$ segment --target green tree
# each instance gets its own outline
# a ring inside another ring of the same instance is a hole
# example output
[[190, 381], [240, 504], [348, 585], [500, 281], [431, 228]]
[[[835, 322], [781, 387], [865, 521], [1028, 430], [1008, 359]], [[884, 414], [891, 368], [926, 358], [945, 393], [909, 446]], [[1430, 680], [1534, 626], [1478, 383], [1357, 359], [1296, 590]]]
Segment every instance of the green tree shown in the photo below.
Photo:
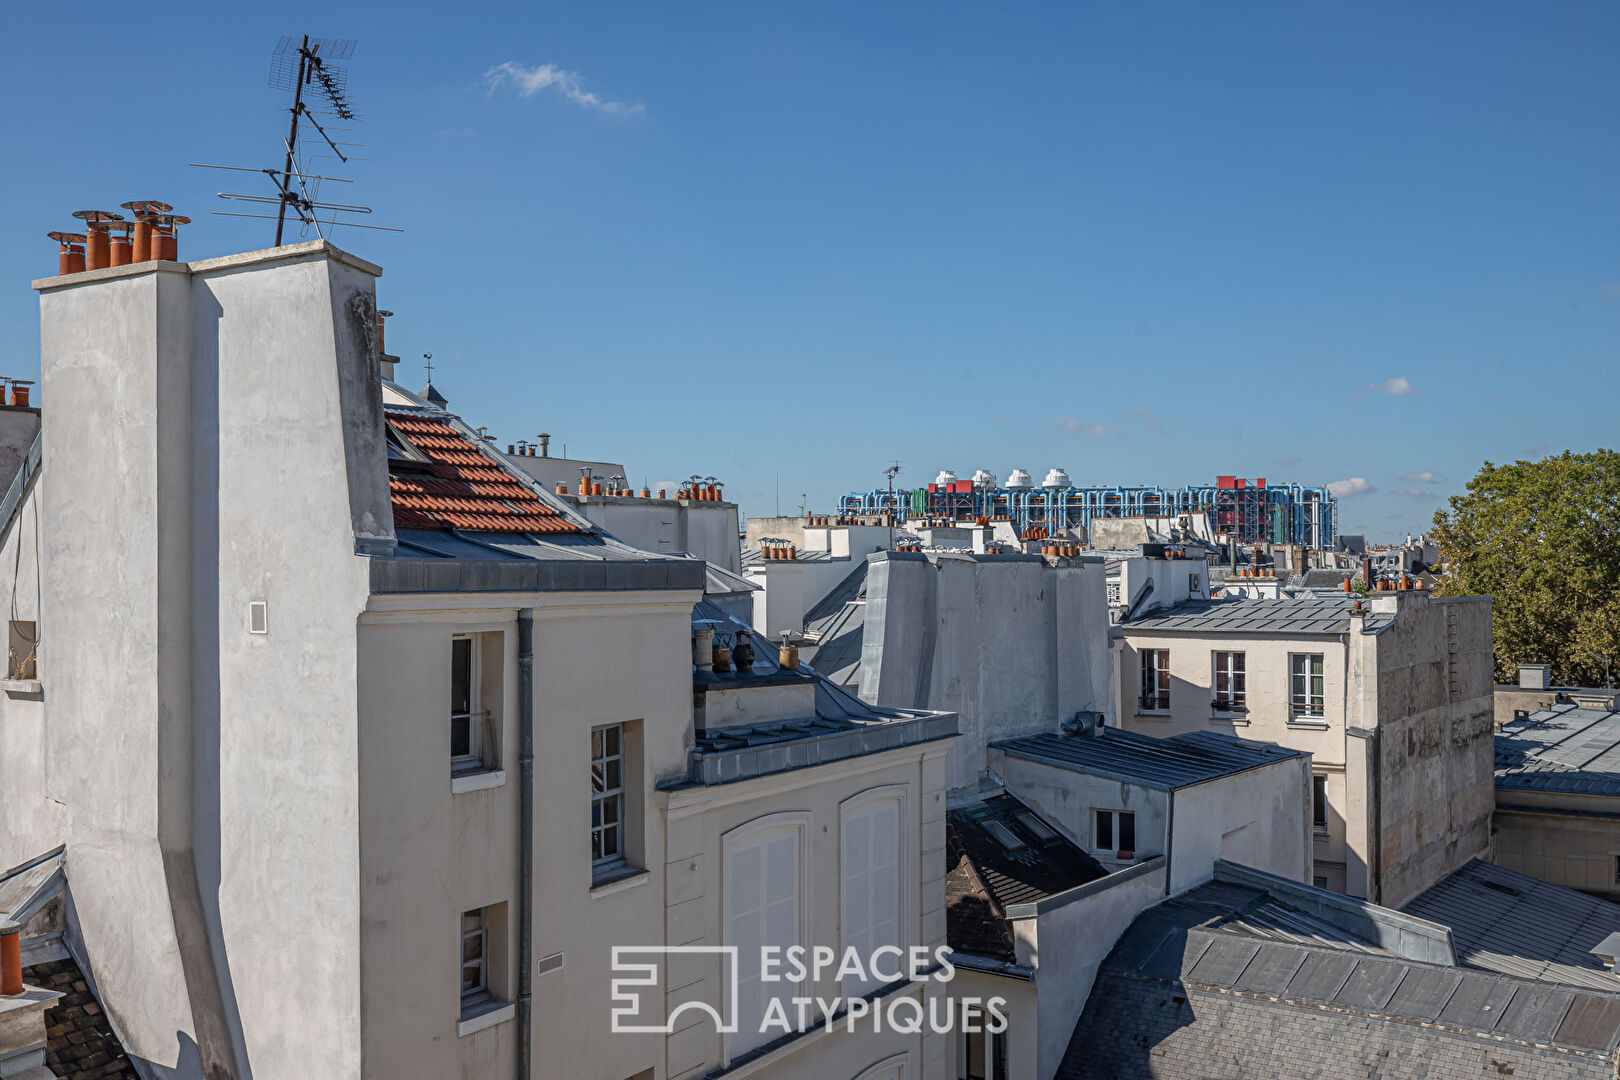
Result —
[[1549, 663], [1556, 683], [1603, 687], [1620, 678], [1620, 452], [1599, 449], [1591, 453], [1562, 455], [1498, 466], [1487, 461], [1467, 486], [1467, 494], [1450, 497], [1449, 508], [1437, 511], [1433, 522], [1445, 572], [1437, 591], [1443, 595], [1490, 595], [1493, 601], [1494, 657], [1498, 681], [1511, 681], [1518, 663]]

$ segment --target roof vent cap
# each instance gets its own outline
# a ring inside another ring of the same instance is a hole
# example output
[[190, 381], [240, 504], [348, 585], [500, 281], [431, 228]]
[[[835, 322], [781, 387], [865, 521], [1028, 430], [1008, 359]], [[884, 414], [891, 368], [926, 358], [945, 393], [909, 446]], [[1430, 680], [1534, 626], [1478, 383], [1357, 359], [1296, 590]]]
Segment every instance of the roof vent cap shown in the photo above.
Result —
[[1023, 490], [1033, 488], [1034, 484], [1029, 472], [1022, 469], [1014, 469], [1005, 482], [1004, 487], [1010, 490]]

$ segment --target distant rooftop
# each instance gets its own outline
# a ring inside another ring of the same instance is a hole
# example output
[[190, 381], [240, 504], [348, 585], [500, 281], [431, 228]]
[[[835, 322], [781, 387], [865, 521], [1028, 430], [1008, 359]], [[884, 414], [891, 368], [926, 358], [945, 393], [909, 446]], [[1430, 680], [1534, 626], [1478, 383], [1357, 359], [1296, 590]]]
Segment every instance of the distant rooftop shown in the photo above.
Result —
[[1620, 712], [1585, 708], [1566, 703], [1507, 722], [1495, 737], [1496, 788], [1519, 789], [1620, 796]]
[[1158, 790], [1173, 790], [1292, 758], [1301, 757], [1303, 753], [1268, 743], [1254, 742], [1211, 731], [1190, 732], [1163, 739], [1118, 728], [1106, 728], [1098, 735], [1072, 735], [1047, 733], [994, 741], [989, 745], [1009, 755]]
[[[1203, 633], [1287, 633], [1317, 635], [1338, 634], [1348, 631], [1350, 607], [1356, 596], [1298, 599], [1236, 599], [1188, 601], [1169, 609], [1155, 611], [1122, 624], [1133, 630], [1161, 630]], [[1369, 612], [1365, 619], [1366, 629], [1375, 633], [1394, 622], [1394, 612]]]

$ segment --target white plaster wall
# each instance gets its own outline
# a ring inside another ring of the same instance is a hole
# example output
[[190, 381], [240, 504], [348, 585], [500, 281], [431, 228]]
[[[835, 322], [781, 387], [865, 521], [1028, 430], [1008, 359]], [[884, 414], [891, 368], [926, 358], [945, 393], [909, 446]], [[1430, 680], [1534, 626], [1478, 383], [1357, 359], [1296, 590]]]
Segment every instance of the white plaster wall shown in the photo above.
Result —
[[[0, 866], [15, 866], [63, 842], [68, 832], [65, 805], [52, 798], [50, 735], [43, 693], [0, 692], [0, 777], [0, 820], [6, 824], [0, 831]], [[11, 618], [35, 622], [39, 634], [39, 489], [37, 485], [23, 500], [10, 526], [0, 538], [0, 603]], [[42, 638], [38, 650], [37, 671], [46, 684], [56, 681], [49, 662], [49, 651]]]
[[[626, 544], [657, 553], [685, 551], [734, 573], [742, 572], [737, 507], [729, 503], [608, 497], [569, 500], [586, 518], [599, 525]], [[521, 463], [537, 459], [512, 459]]]
[[1017, 920], [1015, 927], [1020, 939], [1027, 936], [1037, 963], [1036, 986], [1038, 994], [1037, 1059], [1033, 1073], [1014, 1070], [1012, 1076], [1033, 1076], [1041, 1080], [1053, 1080], [1090, 994], [1099, 966], [1137, 915], [1165, 897], [1165, 869], [1160, 867], [1110, 886], [1031, 919]]
[[1092, 810], [1097, 809], [1129, 810], [1135, 814], [1136, 858], [1140, 860], [1164, 853], [1169, 799], [1166, 792], [1031, 761], [990, 749], [989, 767], [1001, 777], [1007, 790], [1037, 810], [1043, 818], [1058, 826], [1072, 841], [1096, 856], [1112, 861], [1118, 849], [1103, 851], [1093, 847]]
[[[945, 945], [944, 880], [945, 859], [944, 744], [926, 744], [805, 770], [799, 770], [715, 788], [690, 788], [660, 797], [667, 829], [667, 907], [663, 929], [668, 944], [725, 945], [723, 850], [727, 832], [771, 814], [789, 811], [809, 814], [808, 944], [843, 948], [840, 924], [840, 803], [874, 789], [902, 788], [906, 814], [901, 861], [917, 874], [905, 882], [903, 947]], [[864, 1025], [854, 1034], [841, 1030], [786, 1048], [763, 1075], [815, 1078], [850, 1075], [897, 1049], [915, 1048], [925, 1076], [943, 1075], [948, 1047], [944, 1036], [873, 1035]], [[669, 1039], [668, 1074], [672, 1077], [703, 1075], [723, 1062], [724, 1042], [708, 1022], [696, 1019]], [[718, 963], [707, 958], [678, 958], [667, 968], [670, 1004], [699, 999], [718, 1006], [722, 996]], [[830, 975], [805, 993], [828, 999], [840, 996], [840, 985]], [[934, 984], [909, 991], [924, 1005], [944, 989]], [[627, 945], [639, 939], [620, 937]]]
[[1111, 714], [1106, 596], [1101, 563], [1052, 568], [1039, 559], [891, 556], [873, 558], [869, 571], [860, 696], [880, 704], [957, 711], [961, 735], [952, 754], [950, 788], [971, 786], [985, 767], [985, 750], [990, 740], [1050, 730], [1082, 708]]
[[1179, 893], [1213, 877], [1215, 860], [1221, 858], [1309, 884], [1312, 870], [1309, 763], [1307, 758], [1294, 758], [1178, 790], [1173, 795], [1173, 830], [1170, 848], [1170, 893]]

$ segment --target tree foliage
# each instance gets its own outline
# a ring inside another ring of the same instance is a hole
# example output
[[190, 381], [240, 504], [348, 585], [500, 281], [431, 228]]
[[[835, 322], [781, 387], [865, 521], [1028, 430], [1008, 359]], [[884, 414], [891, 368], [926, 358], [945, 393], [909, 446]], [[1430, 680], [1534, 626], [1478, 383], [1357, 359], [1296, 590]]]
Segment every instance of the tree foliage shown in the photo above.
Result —
[[1555, 683], [1580, 686], [1609, 686], [1620, 677], [1620, 452], [1600, 449], [1591, 453], [1562, 455], [1498, 466], [1487, 461], [1462, 494], [1449, 499], [1449, 508], [1437, 511], [1433, 524], [1445, 571], [1438, 592], [1444, 595], [1491, 595], [1493, 602], [1494, 652], [1498, 681], [1512, 681], [1518, 663], [1549, 663]]

